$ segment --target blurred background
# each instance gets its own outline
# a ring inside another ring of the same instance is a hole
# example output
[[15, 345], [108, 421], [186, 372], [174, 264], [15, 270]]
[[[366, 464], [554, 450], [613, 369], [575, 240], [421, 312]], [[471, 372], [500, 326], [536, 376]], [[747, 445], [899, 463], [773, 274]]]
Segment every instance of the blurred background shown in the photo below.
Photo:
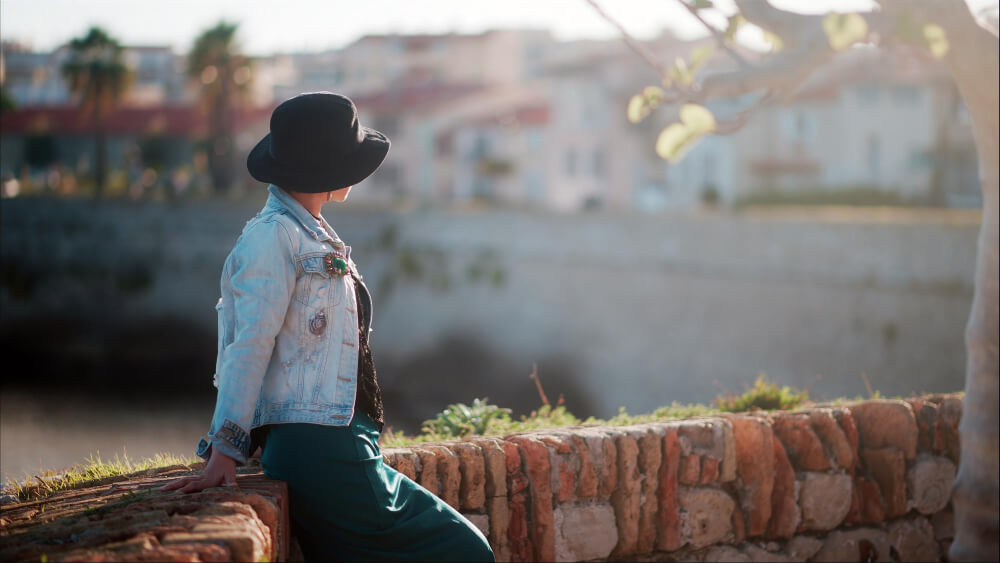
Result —
[[[980, 200], [973, 130], [945, 66], [900, 50], [847, 49], [784, 100], [761, 108], [736, 133], [707, 137], [676, 164], [657, 156], [657, 136], [672, 117], [662, 111], [635, 125], [625, 114], [631, 96], [661, 79], [621, 40], [617, 30], [584, 1], [508, 2], [473, 11], [457, 0], [422, 2], [171, 2], [4, 0], [0, 15], [0, 183], [0, 346], [4, 372], [0, 411], [0, 474], [6, 479], [77, 462], [91, 453], [190, 453], [212, 416], [219, 271], [245, 222], [262, 207], [267, 193], [245, 170], [246, 153], [266, 132], [274, 106], [299, 92], [330, 90], [353, 97], [364, 124], [385, 132], [394, 142], [387, 162], [342, 205], [328, 205], [324, 215], [348, 244], [375, 297], [373, 345], [390, 427], [412, 433], [447, 404], [484, 397], [521, 415], [540, 405], [530, 373], [534, 364], [547, 394], [579, 417], [648, 412], [673, 401], [707, 403], [723, 391], [742, 392], [762, 372], [778, 383], [808, 389], [813, 400], [870, 394], [867, 385], [885, 395], [960, 390], [964, 383], [964, 325], [969, 313]], [[669, 63], [714, 43], [680, 2], [620, 1], [605, 6], [649, 52]], [[740, 57], [753, 61], [770, 47], [761, 31], [747, 24], [735, 34]], [[794, 10], [867, 10], [871, 2], [774, 2]], [[702, 74], [730, 71], [734, 62], [718, 55], [702, 63]], [[969, 1], [974, 13], [996, 24], [996, 2]], [[717, 114], [747, 105], [738, 97], [708, 105]]]

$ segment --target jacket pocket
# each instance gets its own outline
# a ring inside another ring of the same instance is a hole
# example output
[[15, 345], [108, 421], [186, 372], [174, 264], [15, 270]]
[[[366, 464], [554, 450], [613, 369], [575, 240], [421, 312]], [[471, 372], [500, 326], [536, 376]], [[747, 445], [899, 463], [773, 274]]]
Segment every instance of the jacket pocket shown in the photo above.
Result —
[[310, 310], [320, 309], [339, 304], [343, 297], [343, 276], [331, 274], [327, 269], [324, 260], [327, 253], [321, 252], [312, 252], [297, 256], [296, 261], [297, 278], [294, 298], [301, 305]]

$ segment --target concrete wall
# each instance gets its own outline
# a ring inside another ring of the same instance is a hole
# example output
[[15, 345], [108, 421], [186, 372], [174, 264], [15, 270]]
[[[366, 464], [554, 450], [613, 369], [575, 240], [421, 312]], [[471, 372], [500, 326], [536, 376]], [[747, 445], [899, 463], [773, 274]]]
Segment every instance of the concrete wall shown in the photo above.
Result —
[[[646, 216], [602, 214], [569, 216], [502, 212], [370, 212], [350, 206], [328, 212], [329, 221], [354, 248], [354, 256], [375, 294], [374, 344], [384, 388], [399, 395], [390, 415], [417, 424], [450, 403], [487, 395], [496, 403], [524, 398], [530, 408], [537, 403], [532, 382], [526, 377], [535, 361], [550, 398], [565, 393], [575, 414], [610, 416], [622, 405], [635, 414], [672, 402], [707, 402], [724, 388], [738, 393], [762, 370], [777, 382], [810, 388], [815, 399], [866, 394], [862, 373], [885, 395], [961, 390], [965, 357], [962, 333], [970, 305], [977, 219], [975, 213], [896, 211], [763, 212]], [[206, 339], [212, 351], [220, 266], [246, 220], [258, 210], [263, 197], [253, 204], [137, 204], [34, 200], [3, 200], [0, 248], [5, 273], [0, 295], [4, 326], [31, 318], [64, 323], [75, 318], [146, 323], [167, 315], [188, 320], [205, 334], [185, 341], [162, 340], [160, 348], [182, 350]], [[384, 284], [406, 249], [442, 278], [434, 281], [397, 279], [392, 292]], [[470, 280], [466, 269], [474, 262], [503, 272], [501, 284]], [[436, 350], [457, 335], [476, 346], [463, 358], [457, 349]], [[210, 382], [212, 366], [207, 362], [204, 374], [190, 374]], [[393, 228], [398, 242], [379, 245]]]

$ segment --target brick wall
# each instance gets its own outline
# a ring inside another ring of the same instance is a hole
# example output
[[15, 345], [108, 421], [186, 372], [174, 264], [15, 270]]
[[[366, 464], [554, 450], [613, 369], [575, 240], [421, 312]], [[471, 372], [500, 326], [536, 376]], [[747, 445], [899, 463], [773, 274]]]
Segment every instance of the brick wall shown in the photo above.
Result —
[[702, 560], [863, 560], [872, 555], [882, 560], [938, 561], [952, 538], [950, 492], [959, 458], [957, 429], [961, 410], [961, 396], [945, 395], [921, 399], [868, 401], [846, 406], [761, 415], [733, 415], [622, 427], [575, 427], [495, 438], [476, 438], [460, 442], [384, 450], [386, 461], [466, 514], [488, 537], [500, 561], [632, 559], [666, 554]]
[[[385, 461], [456, 507], [486, 533], [499, 561], [603, 560], [800, 561], [939, 561], [953, 537], [950, 492], [959, 458], [960, 395], [938, 395], [919, 399], [866, 401], [846, 406], [757, 415], [731, 415], [622, 427], [570, 427], [495, 438], [474, 437], [467, 440], [384, 450]], [[59, 493], [44, 500], [4, 505], [0, 514], [0, 561], [48, 561], [233, 560], [283, 560], [300, 556], [289, 538], [287, 495], [284, 484], [253, 474], [239, 476], [239, 489], [213, 489], [187, 496], [159, 492], [155, 487], [183, 473], [181, 469], [169, 468], [150, 475]]]

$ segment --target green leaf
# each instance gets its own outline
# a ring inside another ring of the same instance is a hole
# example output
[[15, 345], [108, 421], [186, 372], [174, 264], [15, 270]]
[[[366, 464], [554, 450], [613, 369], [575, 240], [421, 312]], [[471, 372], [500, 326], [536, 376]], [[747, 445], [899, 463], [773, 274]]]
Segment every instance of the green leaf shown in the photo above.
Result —
[[715, 45], [706, 45], [694, 49], [691, 54], [690, 63], [690, 68], [694, 71], [704, 65], [715, 52]]
[[693, 75], [686, 62], [683, 58], [678, 56], [670, 70], [670, 76], [674, 82], [675, 81], [685, 86], [689, 86], [693, 83], [694, 79]]
[[846, 49], [856, 42], [864, 40], [868, 33], [868, 26], [866, 20], [857, 13], [842, 14], [838, 13], [830, 13], [822, 19], [822, 26], [828, 38], [829, 44], [834, 50], [839, 51]]
[[740, 27], [747, 23], [745, 18], [740, 14], [738, 13], [728, 18], [727, 28], [725, 31], [725, 39], [728, 41], [733, 41], [736, 33]]
[[696, 10], [713, 8], [714, 7], [713, 3], [709, 0], [690, 0], [688, 3], [692, 8]]
[[703, 135], [691, 130], [688, 126], [681, 123], [674, 123], [663, 129], [658, 137], [656, 144], [656, 151], [658, 155], [672, 163], [679, 162], [683, 156]]
[[689, 103], [683, 105], [680, 111], [680, 117], [683, 124], [691, 131], [700, 134], [708, 133], [715, 130], [716, 126], [716, 120], [710, 110], [698, 104]]
[[925, 24], [922, 29], [923, 36], [931, 53], [934, 57], [939, 59], [944, 57], [947, 53], [949, 49], [949, 43], [944, 29], [935, 24]]
[[655, 108], [656, 104], [660, 103], [664, 96], [664, 91], [660, 87], [651, 85], [644, 88], [641, 95], [644, 96], [649, 104]]

